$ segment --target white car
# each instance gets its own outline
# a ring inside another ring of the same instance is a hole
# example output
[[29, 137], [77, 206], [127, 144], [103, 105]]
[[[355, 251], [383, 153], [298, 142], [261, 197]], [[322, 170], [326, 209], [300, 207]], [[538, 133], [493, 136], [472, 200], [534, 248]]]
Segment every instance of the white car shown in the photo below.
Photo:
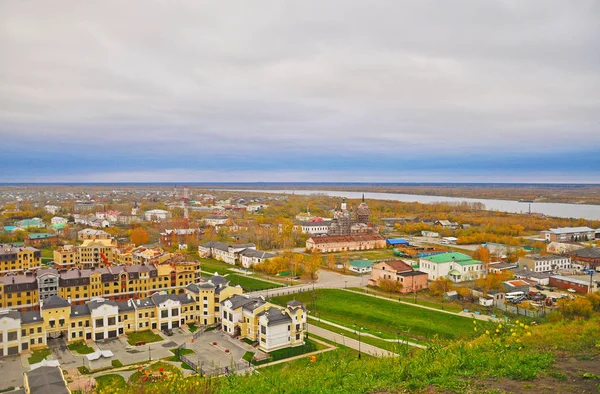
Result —
[[567, 291], [571, 293], [576, 293], [576, 290], [575, 290], [571, 288], [567, 289]]

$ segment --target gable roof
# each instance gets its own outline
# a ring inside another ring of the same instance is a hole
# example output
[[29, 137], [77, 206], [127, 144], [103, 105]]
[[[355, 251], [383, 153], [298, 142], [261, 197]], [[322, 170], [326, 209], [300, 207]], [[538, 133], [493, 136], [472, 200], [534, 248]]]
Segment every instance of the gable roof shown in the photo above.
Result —
[[67, 394], [71, 392], [67, 388], [62, 371], [59, 367], [44, 366], [25, 373], [27, 380], [27, 385], [31, 394]]
[[413, 270], [412, 266], [405, 262], [401, 260], [394, 260], [392, 261], [384, 261], [377, 264], [378, 268], [379, 267], [384, 264], [388, 266], [397, 272], [409, 271]]
[[260, 317], [264, 315], [267, 319], [267, 326], [271, 326], [275, 325], [284, 324], [291, 322], [291, 318], [285, 310], [279, 309], [275, 307], [270, 307], [257, 315]]

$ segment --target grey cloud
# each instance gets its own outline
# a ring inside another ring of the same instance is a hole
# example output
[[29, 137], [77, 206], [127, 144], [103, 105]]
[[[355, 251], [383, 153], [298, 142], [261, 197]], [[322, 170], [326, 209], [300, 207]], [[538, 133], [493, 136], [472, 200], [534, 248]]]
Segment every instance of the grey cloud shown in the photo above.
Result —
[[515, 138], [528, 148], [545, 149], [575, 145], [584, 139], [586, 147], [600, 144], [600, 66], [598, 51], [600, 44], [600, 9], [596, 1], [565, 2], [561, 1], [267, 1], [181, 2], [136, 0], [92, 2], [40, 1], [0, 2], [0, 134], [13, 138], [25, 134], [42, 138], [86, 139], [95, 135], [95, 143], [147, 141], [171, 144], [177, 131], [186, 134], [184, 150], [233, 142], [293, 149], [340, 147], [351, 150], [390, 149], [396, 144], [463, 149], [479, 147], [514, 147]]

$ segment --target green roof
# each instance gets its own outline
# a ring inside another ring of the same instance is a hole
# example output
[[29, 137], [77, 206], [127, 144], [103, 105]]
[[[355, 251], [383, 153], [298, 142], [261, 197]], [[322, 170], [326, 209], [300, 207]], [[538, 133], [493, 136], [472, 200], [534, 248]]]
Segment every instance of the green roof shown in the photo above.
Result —
[[449, 270], [449, 275], [457, 276], [461, 276], [462, 275], [461, 272], [458, 271], [454, 269], [450, 271]]
[[370, 267], [373, 263], [372, 261], [366, 260], [353, 260], [355, 261], [350, 261], [349, 264], [350, 265], [357, 268], [366, 268]]
[[478, 260], [474, 260], [472, 257], [462, 253], [456, 252], [449, 252], [421, 258], [430, 262], [439, 264], [444, 263], [454, 262], [462, 266], [480, 264], [482, 264], [482, 262]]
[[54, 235], [56, 234], [42, 233], [30, 233], [32, 234], [28, 234], [29, 239], [43, 239], [56, 236]]
[[58, 223], [56, 224], [52, 224], [52, 227], [55, 229], [64, 229], [65, 225], [64, 223]]

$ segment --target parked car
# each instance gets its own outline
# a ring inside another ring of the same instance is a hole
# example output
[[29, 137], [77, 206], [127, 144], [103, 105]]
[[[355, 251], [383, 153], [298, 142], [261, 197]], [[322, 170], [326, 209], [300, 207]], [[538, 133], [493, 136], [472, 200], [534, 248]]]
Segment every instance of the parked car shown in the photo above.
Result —
[[171, 336], [173, 335], [173, 330], [171, 329], [167, 329], [162, 331], [166, 334], [164, 335]]
[[567, 289], [567, 291], [571, 293], [576, 293], [576, 290], [571, 288]]
[[535, 288], [538, 290], [544, 290], [544, 287], [538, 284], [534, 286], [536, 287]]

